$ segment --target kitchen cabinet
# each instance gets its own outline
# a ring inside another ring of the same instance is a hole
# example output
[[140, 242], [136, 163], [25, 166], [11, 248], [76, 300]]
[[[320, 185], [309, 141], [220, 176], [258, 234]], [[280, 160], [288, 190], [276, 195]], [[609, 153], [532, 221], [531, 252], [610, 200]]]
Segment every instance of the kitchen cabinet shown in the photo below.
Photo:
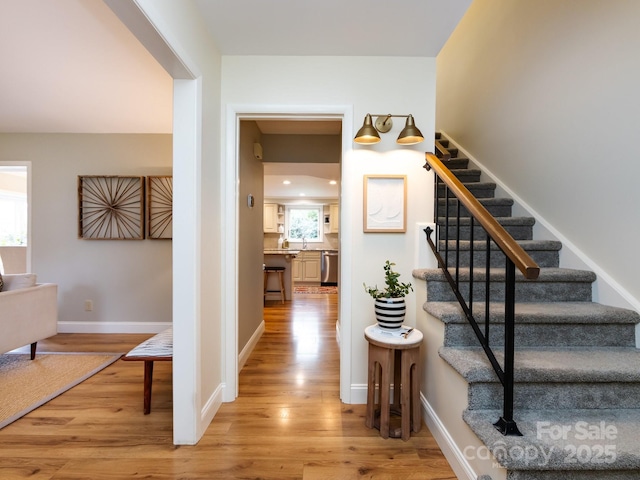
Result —
[[292, 278], [294, 282], [320, 283], [321, 279], [321, 251], [301, 251], [291, 262], [292, 274]]
[[329, 233], [339, 233], [339, 204], [330, 204], [329, 209], [330, 207], [329, 224]]
[[263, 229], [264, 233], [284, 233], [284, 209], [282, 205], [271, 203], [264, 203], [263, 220]]

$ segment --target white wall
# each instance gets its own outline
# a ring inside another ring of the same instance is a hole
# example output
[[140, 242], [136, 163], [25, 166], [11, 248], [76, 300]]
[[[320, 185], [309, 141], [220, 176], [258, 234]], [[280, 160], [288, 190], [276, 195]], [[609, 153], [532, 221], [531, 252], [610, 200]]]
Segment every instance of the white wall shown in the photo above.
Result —
[[[225, 345], [221, 319], [223, 315], [221, 300], [225, 296], [221, 240], [225, 225], [221, 220], [220, 103], [220, 56], [205, 27], [198, 11], [192, 1], [154, 0], [137, 0], [129, 3], [144, 13], [143, 17], [129, 11], [134, 19], [128, 26], [154, 56], [174, 77], [174, 101], [174, 239], [173, 243], [174, 267], [174, 443], [181, 444], [197, 443], [221, 403], [224, 389], [222, 360], [226, 349], [237, 350], [235, 336]], [[124, 2], [109, 2], [121, 6]]]
[[[382, 142], [372, 147], [357, 146], [351, 142], [343, 147], [346, 151], [342, 165], [341, 223], [340, 228], [343, 276], [341, 287], [341, 309], [342, 339], [350, 342], [346, 349], [352, 355], [345, 360], [348, 387], [342, 390], [343, 401], [358, 403], [366, 401], [366, 342], [363, 336], [364, 327], [374, 322], [372, 300], [363, 289], [363, 283], [383, 282], [383, 265], [386, 258], [395, 262], [405, 281], [411, 281], [417, 239], [413, 227], [416, 222], [429, 222], [432, 218], [432, 176], [422, 169], [425, 151], [432, 149], [434, 129], [435, 58], [329, 57], [274, 57], [224, 56], [222, 63], [222, 106], [249, 112], [253, 106], [259, 111], [286, 111], [288, 105], [295, 113], [308, 107], [308, 111], [324, 106], [353, 107], [352, 129], [354, 133], [361, 126], [366, 113], [413, 114], [417, 125], [427, 139], [424, 143], [410, 147], [399, 147], [394, 141], [404, 125], [404, 119], [394, 119], [393, 131], [382, 135]], [[364, 234], [362, 224], [363, 200], [363, 174], [406, 174], [408, 178], [408, 229], [406, 234]], [[415, 319], [415, 305], [409, 300], [408, 319]]]
[[[78, 175], [167, 175], [172, 173], [172, 135], [106, 134], [0, 134], [0, 161], [31, 161], [31, 270], [38, 275], [38, 281], [58, 284], [59, 332], [157, 332], [171, 323], [172, 291], [171, 240], [83, 240], [78, 238]], [[85, 300], [93, 300], [93, 311], [85, 312]]]
[[[640, 236], [637, 207], [640, 203], [640, 190], [637, 186], [640, 170], [637, 127], [640, 123], [640, 97], [637, 93], [640, 77], [638, 19], [640, 15], [640, 2], [624, 0], [541, 0], [534, 2], [515, 2], [508, 0], [475, 0], [437, 58], [437, 127], [449, 134], [540, 215], [552, 231], [559, 232], [565, 244], [562, 262], [568, 266], [572, 259], [565, 254], [571, 245], [577, 255], [589, 260], [601, 279], [607, 280], [629, 305], [640, 308], [640, 284], [635, 277], [640, 265], [634, 246]], [[595, 299], [605, 301], [605, 285], [595, 289]]]

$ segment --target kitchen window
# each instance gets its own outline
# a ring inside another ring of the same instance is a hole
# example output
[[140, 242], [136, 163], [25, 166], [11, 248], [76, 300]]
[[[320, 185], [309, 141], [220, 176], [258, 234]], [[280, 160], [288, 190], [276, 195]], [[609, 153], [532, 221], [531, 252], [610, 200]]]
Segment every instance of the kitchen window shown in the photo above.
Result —
[[286, 213], [287, 237], [288, 241], [303, 241], [303, 239], [310, 242], [322, 242], [322, 227], [323, 213], [321, 205], [306, 205], [302, 206], [287, 206]]

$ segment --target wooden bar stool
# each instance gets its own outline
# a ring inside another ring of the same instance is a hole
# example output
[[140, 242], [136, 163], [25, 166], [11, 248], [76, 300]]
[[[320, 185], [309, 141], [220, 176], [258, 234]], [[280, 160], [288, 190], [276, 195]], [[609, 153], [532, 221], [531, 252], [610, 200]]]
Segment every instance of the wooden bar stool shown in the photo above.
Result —
[[[368, 357], [368, 386], [365, 425], [370, 428], [379, 428], [382, 438], [399, 437], [406, 442], [409, 438], [411, 431], [417, 432], [421, 429], [420, 382], [420, 347], [423, 337], [421, 332], [414, 329], [406, 338], [385, 332], [376, 325], [371, 325], [365, 329], [365, 337], [369, 344]], [[394, 425], [396, 418], [400, 416], [400, 428]], [[379, 390], [378, 401], [376, 403], [376, 384]], [[393, 386], [393, 403], [390, 402], [392, 384]]]
[[[263, 270], [264, 272], [264, 300], [266, 303], [267, 295], [274, 294], [280, 294], [282, 304], [286, 303], [285, 302], [285, 294], [284, 275], [285, 267], [275, 266], [265, 266]], [[278, 290], [268, 290], [269, 273], [276, 273], [279, 281], [280, 289]]]

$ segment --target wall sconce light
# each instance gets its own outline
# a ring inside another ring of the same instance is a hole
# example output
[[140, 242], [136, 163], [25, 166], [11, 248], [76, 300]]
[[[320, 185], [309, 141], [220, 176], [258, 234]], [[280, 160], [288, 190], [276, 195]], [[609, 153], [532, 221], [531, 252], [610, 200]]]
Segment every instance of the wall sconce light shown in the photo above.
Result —
[[383, 133], [389, 132], [393, 126], [392, 117], [402, 117], [407, 118], [404, 129], [400, 133], [396, 141], [398, 144], [407, 145], [413, 145], [421, 142], [425, 139], [419, 129], [415, 125], [413, 115], [391, 115], [393, 114], [380, 115], [376, 114], [375, 124], [373, 123], [371, 114], [366, 114], [363, 125], [356, 134], [354, 141], [359, 144], [374, 144], [380, 142], [380, 137], [378, 132]]

